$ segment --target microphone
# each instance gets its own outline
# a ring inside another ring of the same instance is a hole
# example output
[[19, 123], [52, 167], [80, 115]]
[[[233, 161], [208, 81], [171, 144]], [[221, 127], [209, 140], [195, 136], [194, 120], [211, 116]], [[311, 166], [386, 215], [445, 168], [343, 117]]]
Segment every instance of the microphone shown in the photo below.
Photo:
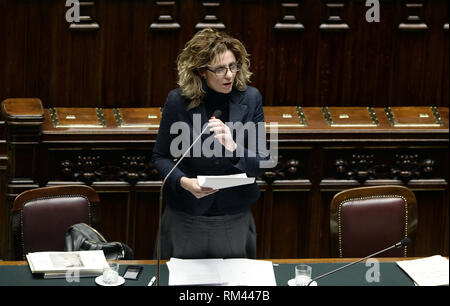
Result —
[[307, 285], [308, 287], [313, 282], [328, 275], [333, 274], [352, 265], [353, 265], [362, 261], [370, 258], [387, 251], [394, 248], [398, 248], [401, 247], [406, 246], [412, 241], [408, 238], [406, 237], [399, 242], [389, 247], [363, 258], [351, 263], [345, 265], [341, 267], [321, 275], [312, 279]]
[[221, 114], [222, 116], [222, 111], [220, 109], [216, 109], [218, 110], [215, 110], [212, 116], [212, 117], [219, 118], [220, 118]]
[[[200, 138], [208, 128], [207, 124], [198, 136], [193, 142], [190, 146], [183, 154], [169, 172], [165, 177], [162, 184], [160, 188], [159, 207], [158, 227], [157, 242], [157, 267], [156, 286], [159, 286], [160, 282], [160, 271], [161, 249], [161, 224], [162, 214], [163, 192], [163, 188], [168, 178], [177, 167], [194, 145]], [[222, 111], [218, 109], [214, 111], [212, 117], [218, 118], [222, 115]]]

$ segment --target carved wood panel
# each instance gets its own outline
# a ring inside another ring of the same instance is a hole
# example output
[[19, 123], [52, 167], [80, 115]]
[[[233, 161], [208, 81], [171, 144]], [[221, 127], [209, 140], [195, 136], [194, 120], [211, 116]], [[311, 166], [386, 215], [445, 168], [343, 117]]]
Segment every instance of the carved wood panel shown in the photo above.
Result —
[[159, 30], [178, 30], [181, 26], [177, 20], [178, 14], [179, 5], [174, 1], [155, 1], [156, 6], [155, 10], [158, 16], [156, 20], [150, 25], [150, 29], [154, 31]]
[[0, 21], [0, 39], [7, 48], [1, 48], [0, 100], [10, 97], [40, 97], [47, 106], [128, 107], [162, 106], [170, 90], [176, 87], [176, 57], [184, 45], [198, 29], [208, 26], [224, 29], [243, 41], [251, 55], [253, 76], [251, 84], [261, 90], [265, 105], [340, 106], [356, 105], [385, 106], [429, 105], [448, 106], [449, 97], [448, 44], [448, 0], [423, 1], [380, 1], [380, 22], [367, 22], [365, 1], [297, 0], [271, 1], [193, 1], [109, 1], [105, 0], [81, 1], [80, 12], [82, 17], [79, 23], [65, 21], [68, 8], [63, 1], [43, 1], [7, 0], [0, 3], [1, 10], [7, 14]]

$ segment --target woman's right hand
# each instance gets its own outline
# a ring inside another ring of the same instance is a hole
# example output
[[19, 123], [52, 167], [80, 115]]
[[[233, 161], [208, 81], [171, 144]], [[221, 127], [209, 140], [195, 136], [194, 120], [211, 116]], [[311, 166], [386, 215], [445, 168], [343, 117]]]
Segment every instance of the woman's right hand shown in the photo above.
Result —
[[196, 178], [191, 178], [183, 177], [180, 179], [180, 183], [181, 187], [190, 192], [198, 199], [209, 195], [218, 191], [217, 189], [202, 187], [198, 184], [198, 182]]

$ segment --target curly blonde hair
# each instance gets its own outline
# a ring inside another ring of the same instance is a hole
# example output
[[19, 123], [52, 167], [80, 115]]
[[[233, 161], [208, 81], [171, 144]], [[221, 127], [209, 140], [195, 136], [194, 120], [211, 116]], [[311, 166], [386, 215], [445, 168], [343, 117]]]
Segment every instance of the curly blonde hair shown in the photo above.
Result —
[[178, 78], [177, 83], [181, 90], [182, 95], [191, 101], [187, 109], [195, 108], [199, 105], [206, 94], [203, 88], [202, 83], [201, 72], [218, 56], [229, 50], [233, 53], [240, 68], [235, 77], [233, 87], [241, 91], [245, 90], [252, 74], [249, 69], [250, 65], [249, 55], [241, 42], [225, 33], [211, 28], [205, 28], [195, 34], [193, 38], [187, 42], [184, 48], [177, 58], [177, 62]]

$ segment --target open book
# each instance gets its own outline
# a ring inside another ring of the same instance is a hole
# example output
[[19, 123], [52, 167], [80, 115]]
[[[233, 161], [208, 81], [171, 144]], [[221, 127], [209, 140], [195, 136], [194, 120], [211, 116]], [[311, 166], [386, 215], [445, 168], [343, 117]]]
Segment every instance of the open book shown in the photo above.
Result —
[[42, 274], [44, 278], [82, 277], [102, 275], [104, 269], [109, 267], [102, 250], [94, 250], [92, 251], [60, 252], [40, 252], [28, 253], [26, 256], [30, 269], [33, 274]]
[[449, 260], [446, 258], [439, 255], [429, 257], [420, 259], [399, 261], [397, 263], [414, 281], [416, 285], [423, 286], [449, 286]]
[[184, 259], [172, 258], [167, 263], [169, 270], [169, 285], [218, 285], [241, 286], [276, 286], [275, 277], [272, 262], [268, 261], [236, 258], [228, 259]]
[[249, 178], [244, 172], [239, 174], [228, 175], [208, 176], [197, 176], [198, 184], [203, 187], [207, 187], [215, 189], [220, 189], [238, 186], [248, 184], [254, 183], [255, 179], [254, 177]]

